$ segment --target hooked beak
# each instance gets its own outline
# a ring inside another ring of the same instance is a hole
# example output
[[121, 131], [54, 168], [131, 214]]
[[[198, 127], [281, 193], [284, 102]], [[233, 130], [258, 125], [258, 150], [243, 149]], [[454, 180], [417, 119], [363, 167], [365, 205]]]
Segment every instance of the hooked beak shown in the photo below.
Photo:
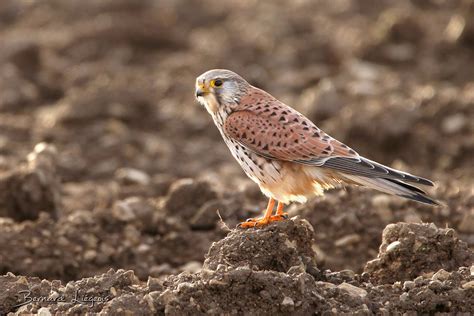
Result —
[[195, 93], [196, 97], [201, 97], [208, 93], [210, 93], [209, 89], [202, 83], [198, 83], [196, 86], [196, 90]]

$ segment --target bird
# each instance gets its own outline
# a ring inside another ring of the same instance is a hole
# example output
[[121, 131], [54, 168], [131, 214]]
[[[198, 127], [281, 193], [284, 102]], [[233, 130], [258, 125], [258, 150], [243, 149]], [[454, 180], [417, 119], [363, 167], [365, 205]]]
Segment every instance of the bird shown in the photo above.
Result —
[[[263, 217], [250, 219], [239, 224], [240, 228], [263, 227], [270, 223], [286, 219], [289, 215], [283, 211], [286, 204], [293, 202], [305, 203], [311, 196], [322, 196], [325, 190], [350, 185], [362, 186], [430, 205], [440, 205], [438, 201], [432, 198], [416, 185], [434, 186], [433, 182], [427, 179], [394, 169], [359, 155], [354, 149], [330, 136], [319, 128], [310, 120], [296, 110], [277, 99], [267, 92], [252, 85], [239, 75], [232, 71], [224, 69], [211, 69], [197, 77], [195, 85], [195, 95], [198, 102], [208, 111], [230, 151], [250, 179], [257, 183], [261, 191], [269, 200]], [[277, 202], [276, 212], [272, 212]]]

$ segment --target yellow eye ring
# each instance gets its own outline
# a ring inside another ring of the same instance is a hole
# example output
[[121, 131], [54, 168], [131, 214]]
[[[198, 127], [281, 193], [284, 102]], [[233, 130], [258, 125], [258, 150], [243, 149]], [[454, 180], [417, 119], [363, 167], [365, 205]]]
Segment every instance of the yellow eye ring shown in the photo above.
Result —
[[210, 83], [211, 87], [221, 87], [223, 83], [224, 82], [220, 79], [214, 79], [213, 81], [212, 79]]

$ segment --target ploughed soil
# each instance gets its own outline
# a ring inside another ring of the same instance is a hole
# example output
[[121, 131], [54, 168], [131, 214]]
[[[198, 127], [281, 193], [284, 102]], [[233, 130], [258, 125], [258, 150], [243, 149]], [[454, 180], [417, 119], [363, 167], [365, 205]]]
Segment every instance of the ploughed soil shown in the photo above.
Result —
[[[80, 314], [101, 312], [111, 314], [333, 314], [474, 313], [474, 165], [474, 4], [470, 1], [367, 1], [133, 1], [129, 0], [37, 1], [2, 0], [0, 10], [0, 314]], [[211, 68], [230, 68], [310, 117], [317, 125], [370, 159], [435, 180], [436, 186], [427, 190], [444, 205], [433, 207], [357, 188], [334, 190], [303, 205], [288, 206], [289, 220], [260, 229], [234, 229], [240, 221], [259, 215], [267, 203], [255, 184], [247, 179], [223, 143], [207, 112], [194, 101], [194, 77]]]

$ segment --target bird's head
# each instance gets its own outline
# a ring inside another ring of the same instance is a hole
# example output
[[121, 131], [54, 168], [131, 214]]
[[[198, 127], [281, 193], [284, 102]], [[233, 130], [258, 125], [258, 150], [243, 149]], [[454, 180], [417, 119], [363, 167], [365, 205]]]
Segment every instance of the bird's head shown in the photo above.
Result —
[[237, 74], [229, 70], [221, 69], [215, 69], [205, 72], [196, 79], [195, 95], [199, 103], [205, 106], [209, 113], [214, 114], [223, 107], [231, 107], [239, 103], [241, 98], [247, 91], [250, 86], [248, 82]]

